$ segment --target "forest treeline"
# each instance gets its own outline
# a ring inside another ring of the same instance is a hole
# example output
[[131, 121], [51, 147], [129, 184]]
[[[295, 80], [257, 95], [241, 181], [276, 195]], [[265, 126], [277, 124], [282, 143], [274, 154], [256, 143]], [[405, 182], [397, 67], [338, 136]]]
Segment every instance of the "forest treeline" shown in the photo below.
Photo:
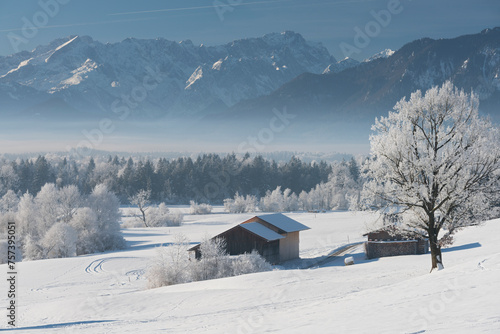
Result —
[[[0, 163], [0, 196], [4, 195], [9, 189], [20, 195], [28, 192], [35, 196], [46, 183], [53, 183], [59, 188], [74, 184], [83, 195], [90, 194], [97, 184], [103, 184], [118, 196], [122, 204], [127, 204], [130, 197], [142, 190], [150, 191], [152, 202], [164, 202], [174, 204], [185, 204], [192, 200], [205, 203], [220, 204], [227, 198], [232, 198], [235, 194], [255, 196], [259, 198], [279, 186], [283, 189], [289, 189], [296, 194], [310, 190], [319, 184], [327, 182], [332, 171], [332, 165], [325, 162], [306, 163], [295, 157], [284, 163], [268, 160], [259, 155], [251, 158], [249, 154], [239, 158], [234, 154], [223, 155], [215, 154], [203, 154], [196, 158], [184, 157], [173, 159], [158, 158], [154, 159], [111, 156], [104, 158], [89, 158], [85, 160], [74, 160], [68, 157], [50, 156], [39, 156], [35, 158], [10, 161], [3, 159]], [[353, 159], [350, 164], [356, 164]]]

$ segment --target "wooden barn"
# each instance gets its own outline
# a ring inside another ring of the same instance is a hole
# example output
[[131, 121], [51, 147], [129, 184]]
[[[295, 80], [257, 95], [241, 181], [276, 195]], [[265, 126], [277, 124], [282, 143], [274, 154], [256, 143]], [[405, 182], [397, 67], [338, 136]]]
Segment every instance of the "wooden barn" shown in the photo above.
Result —
[[[229, 255], [238, 255], [251, 252], [255, 250], [270, 263], [274, 264], [293, 259], [299, 258], [299, 232], [310, 228], [280, 213], [276, 214], [268, 214], [253, 217], [218, 235], [212, 238], [224, 238], [226, 242], [226, 250]], [[194, 252], [197, 259], [201, 258], [200, 244], [188, 250]]]
[[429, 248], [429, 243], [428, 239], [418, 237], [412, 238], [408, 238], [393, 232], [386, 230], [378, 230], [364, 234], [363, 236], [367, 236], [367, 240], [365, 246], [366, 255], [368, 259], [390, 256], [424, 254], [428, 252]]

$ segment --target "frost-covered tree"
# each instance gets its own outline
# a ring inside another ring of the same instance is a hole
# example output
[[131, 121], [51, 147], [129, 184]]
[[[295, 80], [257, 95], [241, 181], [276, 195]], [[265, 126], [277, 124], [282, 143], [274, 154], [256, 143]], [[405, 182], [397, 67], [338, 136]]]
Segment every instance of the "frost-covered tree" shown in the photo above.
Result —
[[260, 199], [260, 203], [259, 207], [261, 211], [268, 212], [288, 212], [293, 211], [298, 209], [299, 205], [299, 200], [297, 195], [287, 188], [282, 193], [280, 185], [275, 190], [271, 191], [267, 191], [265, 196]]
[[0, 199], [0, 212], [2, 213], [13, 212], [17, 211], [17, 207], [19, 203], [19, 199], [15, 192], [11, 190], [8, 190], [6, 194]]
[[129, 198], [130, 203], [137, 206], [141, 214], [139, 217], [143, 223], [145, 227], [149, 227], [147, 221], [146, 212], [149, 210], [151, 202], [150, 201], [151, 196], [151, 192], [146, 190], [141, 190]]
[[0, 194], [5, 194], [8, 190], [12, 190], [18, 188], [20, 182], [19, 177], [14, 169], [11, 164], [5, 164], [1, 166], [0, 167]]
[[81, 195], [78, 189], [75, 185], [70, 185], [59, 189], [58, 197], [60, 208], [61, 219], [65, 222], [69, 222], [73, 217], [79, 207], [81, 207], [82, 201]]
[[366, 184], [365, 194], [373, 195], [391, 205], [398, 207], [398, 211], [394, 215], [400, 220], [400, 230], [410, 233], [418, 233], [425, 237], [429, 238], [432, 258], [432, 268], [443, 268], [441, 248], [443, 242], [449, 242], [452, 235], [458, 230], [468, 226], [477, 225], [492, 213], [492, 201], [498, 198], [498, 185], [500, 166], [499, 130], [488, 121], [478, 116], [478, 98], [473, 93], [468, 94], [458, 90], [450, 82], [446, 82], [440, 87], [435, 87], [427, 91], [424, 96], [419, 90], [412, 94], [409, 100], [403, 99], [396, 104], [393, 111], [388, 116], [377, 119], [373, 129], [375, 133], [370, 137], [372, 155], [367, 176], [372, 180]]
[[77, 232], [76, 249], [76, 253], [77, 255], [93, 253], [94, 252], [99, 251], [99, 249], [96, 245], [96, 240], [99, 240], [98, 232], [99, 234], [96, 212], [87, 207], [77, 209], [69, 223]]
[[64, 222], [60, 222], [53, 225], [45, 234], [40, 243], [43, 249], [43, 258], [59, 258], [75, 256], [76, 254], [76, 249], [77, 233], [74, 228]]
[[117, 249], [125, 247], [125, 242], [120, 232], [120, 227], [119, 223], [121, 216], [119, 210], [120, 203], [115, 194], [108, 190], [107, 186], [103, 184], [98, 184], [93, 190], [88, 199], [88, 204], [90, 208], [96, 215], [96, 220], [98, 232], [96, 242], [97, 247], [96, 248], [97, 251], [102, 251], [110, 249]]
[[358, 165], [353, 157], [348, 163], [344, 162], [332, 165], [332, 172], [329, 177], [329, 180], [326, 185], [328, 189], [324, 192], [329, 193], [330, 208], [335, 209], [345, 210], [356, 207], [358, 202], [361, 189], [361, 179]]
[[[121, 217], [119, 210], [119, 202], [116, 196], [104, 185], [97, 185], [88, 197], [82, 196], [76, 186], [71, 185], [58, 189], [52, 182], [43, 186], [35, 198], [27, 192], [19, 199], [8, 192], [0, 201], [0, 218], [9, 214], [17, 224], [17, 230], [16, 239], [25, 259], [32, 260], [54, 257], [64, 257], [103, 251], [113, 249], [124, 248], [125, 242], [120, 231], [119, 221]], [[17, 208], [9, 210], [2, 215], [1, 209], [3, 201], [6, 207], [12, 208], [17, 200]], [[1, 225], [0, 223], [0, 239], [1, 237]]]
[[245, 196], [241, 195], [237, 192], [234, 197], [234, 199], [229, 198], [224, 200], [224, 205], [225, 211], [232, 213], [236, 213], [255, 212], [257, 207], [257, 199], [254, 195], [249, 195]]
[[59, 202], [59, 192], [54, 183], [48, 183], [43, 185], [41, 189], [36, 196], [34, 200], [35, 204], [37, 208], [38, 214], [37, 221], [38, 219], [39, 228], [45, 232], [54, 224], [57, 222], [58, 218], [61, 214]]
[[41, 227], [37, 223], [37, 218], [39, 217], [33, 196], [29, 193], [25, 193], [20, 199], [16, 215], [17, 231], [20, 237], [25, 236], [30, 236], [36, 239], [40, 233], [39, 228]]

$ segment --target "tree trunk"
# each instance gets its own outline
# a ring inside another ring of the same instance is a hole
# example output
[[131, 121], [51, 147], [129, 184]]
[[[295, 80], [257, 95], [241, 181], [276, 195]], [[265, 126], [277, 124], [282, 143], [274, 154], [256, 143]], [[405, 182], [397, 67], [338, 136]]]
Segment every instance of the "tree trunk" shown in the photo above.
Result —
[[145, 210], [141, 208], [139, 208], [141, 213], [142, 213], [142, 219], [143, 223], [145, 226], [146, 227], [150, 227], [147, 225], [146, 218]]
[[431, 273], [434, 269], [441, 270], [444, 268], [444, 267], [442, 263], [442, 256], [441, 249], [438, 243], [437, 236], [438, 235], [431, 235], [430, 238], [430, 242], [431, 256], [432, 262]]

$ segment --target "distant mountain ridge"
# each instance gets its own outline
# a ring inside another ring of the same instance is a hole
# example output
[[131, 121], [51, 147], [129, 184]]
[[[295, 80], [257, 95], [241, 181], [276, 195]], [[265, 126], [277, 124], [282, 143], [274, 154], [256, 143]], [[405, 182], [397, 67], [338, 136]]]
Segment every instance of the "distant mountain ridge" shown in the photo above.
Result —
[[397, 51], [385, 50], [361, 62], [347, 58], [338, 62], [321, 44], [306, 41], [300, 34], [293, 32], [273, 33], [257, 38], [248, 38], [217, 46], [194, 45], [191, 41], [172, 42], [162, 38], [145, 40], [129, 38], [117, 43], [103, 44], [87, 36], [73, 36], [55, 40], [30, 52], [26, 51], [0, 58], [0, 113], [7, 115], [83, 118], [93, 115], [103, 116], [127, 108], [138, 118], [151, 119], [168, 115], [179, 117], [191, 116], [202, 118], [219, 113], [221, 117], [249, 118], [269, 115], [274, 108], [286, 108], [295, 114], [324, 119], [373, 121], [373, 117], [386, 113], [401, 98], [418, 89], [424, 90], [448, 80], [467, 91], [474, 90], [481, 98], [481, 111], [500, 117], [500, 29], [495, 27], [476, 34], [437, 40], [424, 38], [408, 43]]
[[[328, 65], [337, 62], [321, 44], [308, 42], [299, 34], [287, 31], [282, 33], [272, 33], [259, 38], [249, 38], [218, 46], [196, 46], [190, 41], [175, 42], [164, 39], [142, 40], [130, 38], [118, 43], [103, 44], [87, 36], [73, 36], [55, 40], [48, 45], [40, 46], [29, 52], [23, 52], [0, 58], [0, 103], [2, 112], [14, 112], [27, 108], [40, 109], [40, 104], [66, 106], [88, 113], [109, 113], [113, 106], [118, 107], [126, 103], [138, 114], [145, 113], [151, 115], [199, 113], [213, 106], [224, 108], [243, 100], [268, 94], [293, 78], [305, 72], [322, 73]], [[144, 80], [149, 80], [152, 75], [154, 80], [150, 82], [153, 89], [144, 90]], [[122, 96], [131, 96], [128, 100]]]
[[248, 101], [243, 101], [231, 108], [231, 115], [243, 115], [260, 111], [264, 112], [285, 106], [292, 113], [337, 120], [373, 121], [374, 116], [385, 114], [403, 97], [409, 97], [411, 93], [417, 90], [424, 91], [447, 80], [451, 80], [457, 87], [462, 88], [467, 92], [474, 90], [481, 100], [480, 110], [492, 116], [493, 119], [500, 120], [500, 28], [487, 29], [478, 34], [461, 36], [451, 39], [442, 39], [436, 40], [425, 38], [408, 43], [396, 52], [384, 52], [370, 60], [336, 73], [333, 71], [322, 75], [307, 73], [301, 75], [287, 83], [269, 95]]

